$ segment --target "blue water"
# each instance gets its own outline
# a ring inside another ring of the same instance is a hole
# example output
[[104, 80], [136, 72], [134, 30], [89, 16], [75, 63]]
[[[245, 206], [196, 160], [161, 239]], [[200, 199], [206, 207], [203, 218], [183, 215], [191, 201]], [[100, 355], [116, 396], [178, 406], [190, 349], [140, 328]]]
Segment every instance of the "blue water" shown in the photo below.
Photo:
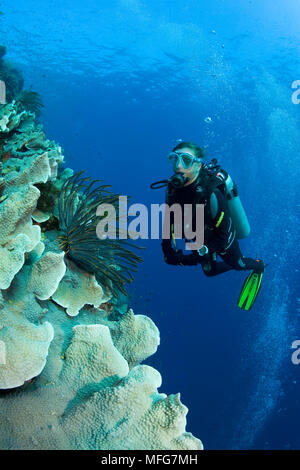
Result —
[[[170, 394], [180, 391], [183, 403], [188, 406], [187, 430], [203, 440], [206, 449], [300, 449], [298, 419], [300, 408], [300, 367], [291, 363], [291, 342], [300, 338], [299, 265], [299, 228], [300, 106], [292, 103], [292, 81], [300, 79], [300, 4], [295, 0], [233, 1], [229, 0], [174, 0], [170, 1], [112, 0], [44, 0], [15, 0], [12, 4], [3, 6], [0, 20], [1, 40], [8, 48], [8, 57], [23, 71], [26, 87], [41, 93], [45, 106], [40, 117], [48, 137], [60, 143], [64, 150], [66, 165], [107, 181], [116, 192], [131, 195], [131, 201], [147, 204], [164, 202], [164, 190], [150, 191], [151, 182], [170, 176], [170, 170], [165, 157], [178, 139], [190, 140], [207, 147], [208, 158], [216, 157], [237, 182], [252, 228], [249, 238], [240, 243], [245, 256], [259, 256], [269, 263], [260, 295], [252, 312], [243, 312], [236, 307], [236, 300], [246, 273], [231, 272], [215, 278], [205, 278], [200, 267], [175, 267], [164, 264], [159, 240], [142, 241], [146, 247], [145, 260], [129, 289], [130, 303], [136, 313], [150, 315], [161, 331], [161, 344], [157, 353], [146, 361], [160, 371], [164, 380], [160, 391]], [[204, 122], [209, 115], [213, 122]]]

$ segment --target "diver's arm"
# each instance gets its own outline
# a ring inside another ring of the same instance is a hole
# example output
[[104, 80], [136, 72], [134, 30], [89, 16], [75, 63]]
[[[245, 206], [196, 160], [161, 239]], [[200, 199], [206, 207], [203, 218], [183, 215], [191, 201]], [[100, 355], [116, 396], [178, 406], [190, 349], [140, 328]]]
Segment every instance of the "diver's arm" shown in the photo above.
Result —
[[180, 263], [180, 259], [179, 254], [181, 254], [177, 252], [180, 250], [173, 249], [172, 244], [170, 239], [163, 239], [161, 244], [164, 256], [164, 259], [167, 264], [177, 265]]
[[162, 243], [162, 247], [164, 255], [164, 259], [167, 264], [174, 265], [190, 266], [199, 264], [202, 260], [199, 256], [197, 251], [195, 251], [191, 254], [183, 254], [182, 249], [173, 249], [170, 239], [163, 239]]
[[210, 201], [210, 213], [212, 218], [214, 229], [214, 235], [210, 241], [207, 244], [210, 252], [223, 253], [226, 249], [234, 236], [234, 230], [232, 224], [232, 220], [228, 209], [228, 205], [226, 200], [224, 196], [218, 188], [211, 194]]
[[[161, 244], [164, 255], [164, 259], [167, 264], [174, 265], [181, 265], [185, 266], [198, 264], [200, 261], [200, 257], [196, 251], [191, 254], [185, 255], [180, 249], [176, 249], [172, 244], [172, 228], [174, 225], [174, 215], [172, 211], [170, 214], [170, 218], [164, 217], [163, 224], [163, 233], [171, 235], [167, 238], [163, 238]], [[170, 205], [170, 202], [167, 197], [166, 203]], [[170, 226], [166, 226], [169, 222]]]

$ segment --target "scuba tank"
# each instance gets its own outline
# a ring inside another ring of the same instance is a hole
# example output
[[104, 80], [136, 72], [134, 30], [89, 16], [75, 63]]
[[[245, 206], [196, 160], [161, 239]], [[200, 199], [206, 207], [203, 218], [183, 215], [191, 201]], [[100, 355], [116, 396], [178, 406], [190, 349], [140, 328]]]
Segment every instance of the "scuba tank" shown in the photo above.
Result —
[[209, 176], [214, 177], [215, 182], [214, 187], [219, 189], [222, 191], [228, 202], [228, 206], [233, 224], [236, 231], [236, 235], [237, 239], [241, 239], [245, 238], [249, 235], [250, 231], [250, 227], [247, 216], [244, 209], [239, 196], [237, 186], [230, 176], [226, 171], [221, 168], [216, 159], [213, 159], [210, 163], [203, 166]]

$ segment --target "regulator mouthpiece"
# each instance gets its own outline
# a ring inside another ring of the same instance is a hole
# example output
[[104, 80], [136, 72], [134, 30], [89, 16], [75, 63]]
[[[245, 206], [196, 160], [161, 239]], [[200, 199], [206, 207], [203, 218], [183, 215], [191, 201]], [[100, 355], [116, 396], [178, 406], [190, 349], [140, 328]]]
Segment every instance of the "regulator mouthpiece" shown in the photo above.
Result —
[[171, 176], [168, 180], [162, 180], [152, 183], [150, 186], [151, 189], [159, 189], [163, 187], [165, 187], [170, 183], [173, 187], [178, 188], [180, 188], [184, 186], [189, 180], [189, 178], [180, 173], [175, 173], [175, 174]]
[[185, 176], [181, 173], [175, 173], [170, 179], [169, 181], [172, 186], [176, 188], [180, 188], [184, 186], [189, 180], [189, 178]]

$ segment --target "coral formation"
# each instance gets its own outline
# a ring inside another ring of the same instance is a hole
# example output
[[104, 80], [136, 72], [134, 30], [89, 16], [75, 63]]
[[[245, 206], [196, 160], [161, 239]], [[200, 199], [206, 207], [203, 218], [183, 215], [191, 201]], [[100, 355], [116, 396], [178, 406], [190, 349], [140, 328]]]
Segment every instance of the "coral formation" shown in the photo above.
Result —
[[30, 252], [37, 244], [40, 240], [40, 227], [32, 224], [31, 213], [34, 209], [38, 198], [39, 192], [33, 185], [28, 185], [20, 188], [16, 192], [12, 188], [8, 189], [8, 197], [0, 205], [0, 224], [1, 228], [0, 235], [0, 289], [7, 289], [10, 285], [15, 275], [23, 266], [26, 252]]
[[[161, 376], [154, 368], [144, 365], [138, 365], [130, 370], [127, 362], [115, 346], [108, 326], [99, 324], [87, 325], [81, 324], [73, 327], [71, 342], [60, 359], [52, 360], [58, 357], [58, 343], [50, 347], [49, 361], [40, 377], [35, 381], [34, 386], [28, 387], [16, 395], [12, 394], [0, 397], [0, 430], [5, 428], [5, 433], [0, 431], [0, 448], [6, 448], [23, 449], [150, 449], [202, 449], [202, 443], [185, 430], [187, 408], [181, 404], [179, 395], [168, 396], [158, 393], [157, 389], [161, 384]], [[5, 411], [1, 403], [5, 400], [7, 407]], [[30, 415], [30, 426], [24, 424]], [[58, 331], [56, 336], [61, 339]], [[18, 416], [17, 423], [14, 416]]]
[[[129, 372], [127, 363], [112, 342], [109, 330], [106, 326], [98, 325], [84, 326], [75, 326], [73, 339], [66, 353], [66, 363], [62, 375], [62, 382], [66, 381], [75, 387], [73, 400], [62, 420], [62, 425], [68, 434], [72, 436], [72, 445], [78, 449], [82, 448], [82, 435], [91, 448], [107, 449], [111, 450], [138, 449], [200, 449], [202, 444], [190, 434], [185, 432], [185, 417], [188, 409], [181, 404], [179, 395], [167, 397], [157, 392], [157, 388], [161, 386], [161, 376], [156, 370], [148, 366], [136, 366]], [[78, 400], [77, 394], [78, 384], [82, 390], [87, 391], [92, 383], [97, 384], [92, 394], [87, 393], [84, 400]], [[108, 358], [109, 368], [98, 367], [104, 354]], [[92, 347], [93, 353], [91, 360], [86, 341]], [[87, 359], [90, 365], [88, 370], [85, 366]], [[81, 432], [77, 433], [80, 422]], [[77, 373], [74, 377], [74, 368]]]
[[[151, 319], [143, 315], [135, 315], [111, 289], [112, 273], [110, 264], [119, 264], [120, 257], [116, 259], [104, 250], [102, 276], [95, 276], [92, 270], [84, 270], [85, 264], [76, 265], [60, 250], [58, 237], [68, 226], [61, 212], [74, 216], [73, 208], [80, 208], [74, 230], [82, 223], [85, 227], [94, 229], [94, 213], [99, 201], [90, 197], [90, 189], [83, 193], [68, 186], [73, 170], [67, 169], [58, 174], [57, 170], [63, 159], [61, 148], [56, 144], [47, 140], [33, 113], [26, 111], [15, 101], [0, 107], [0, 156], [2, 173], [0, 183], [0, 287], [2, 291], [0, 302], [0, 449], [202, 449], [201, 441], [185, 431], [187, 408], [181, 403], [179, 394], [167, 396], [158, 392], [161, 382], [160, 374], [154, 368], [140, 363], [156, 352], [159, 342], [159, 331]], [[62, 211], [59, 193], [68, 205], [68, 212]], [[88, 226], [89, 217], [93, 217], [93, 224]], [[91, 244], [88, 249], [95, 250], [95, 245]], [[66, 187], [72, 190], [66, 193]]]
[[65, 273], [66, 269], [64, 261], [64, 255], [48, 252], [38, 260], [34, 265], [28, 282], [27, 289], [35, 294], [36, 297], [41, 300], [47, 300], [52, 296], [57, 289]]
[[10, 62], [2, 58], [6, 55], [6, 50], [5, 46], [0, 46], [0, 80], [4, 81], [6, 85], [6, 96], [8, 103], [17, 97], [17, 96], [22, 90], [24, 84], [24, 80], [22, 75], [20, 71]]
[[68, 263], [67, 272], [59, 286], [52, 296], [53, 300], [60, 305], [66, 308], [67, 315], [76, 316], [84, 305], [92, 305], [95, 307], [99, 307], [101, 303], [107, 301], [109, 297], [106, 296], [101, 286], [97, 282], [94, 275], [83, 271], [74, 264], [72, 263]]
[[3, 163], [3, 169], [4, 171], [8, 163], [12, 166], [17, 164], [19, 172], [22, 165], [29, 165], [26, 158], [31, 157], [35, 158], [47, 152], [48, 162], [51, 172], [51, 179], [57, 177], [57, 169], [63, 160], [62, 150], [60, 146], [47, 139], [42, 129], [41, 125], [36, 123], [34, 113], [25, 111], [22, 107], [19, 102], [14, 101], [0, 107], [0, 157]]
[[8, 103], [14, 100], [18, 101], [21, 107], [25, 110], [34, 112], [37, 117], [40, 113], [40, 110], [43, 105], [41, 98], [39, 94], [33, 91], [29, 90], [23, 90], [24, 80], [22, 75], [20, 71], [10, 62], [2, 58], [6, 55], [6, 47], [0, 44], [0, 80], [5, 83], [6, 93], [6, 98]]
[[21, 386], [24, 382], [33, 378], [40, 374], [45, 365], [49, 346], [53, 338], [53, 327], [49, 322], [36, 326], [21, 315], [16, 314], [9, 305], [0, 310], [0, 323], [3, 327], [0, 331], [2, 344], [4, 344], [3, 348], [5, 352], [4, 361], [0, 368], [0, 389], [9, 389]]
[[129, 309], [122, 317], [121, 321], [115, 321], [107, 323], [110, 329], [111, 334], [114, 340], [114, 344], [120, 352], [126, 359], [130, 368], [134, 367], [155, 353], [158, 343], [159, 333], [157, 328], [149, 317], [142, 315], [134, 315], [132, 309]]

